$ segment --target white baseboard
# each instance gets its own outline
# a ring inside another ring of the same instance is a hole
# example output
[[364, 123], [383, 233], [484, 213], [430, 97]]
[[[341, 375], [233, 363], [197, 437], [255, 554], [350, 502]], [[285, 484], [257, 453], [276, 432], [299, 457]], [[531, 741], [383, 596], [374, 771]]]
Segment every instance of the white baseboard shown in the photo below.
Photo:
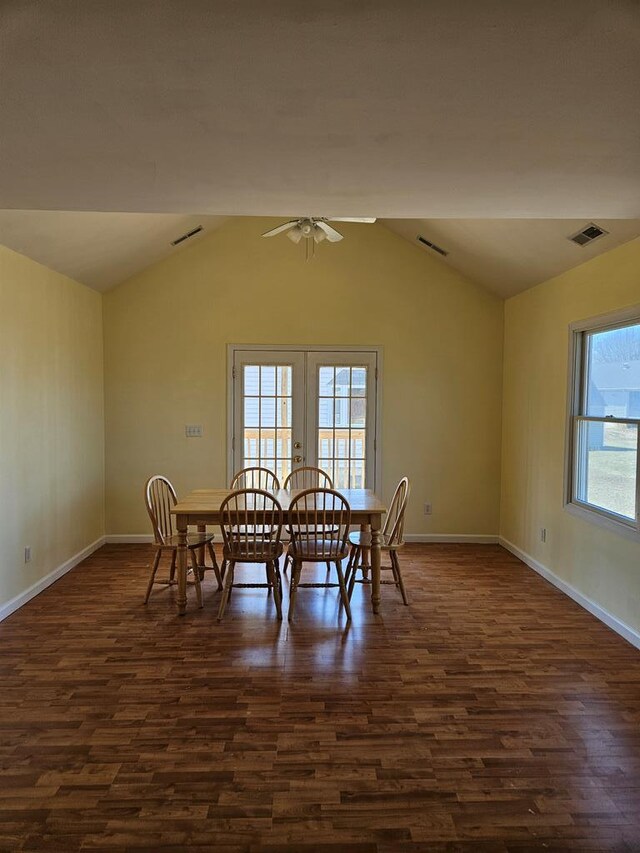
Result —
[[4, 604], [0, 605], [0, 621], [5, 619], [60, 578], [88, 557], [105, 543], [104, 535], [93, 542], [45, 576], [37, 581], [28, 588]]
[[[152, 544], [154, 541], [154, 536], [151, 534], [109, 534], [104, 537], [107, 544]], [[214, 542], [221, 542], [221, 534], [214, 535]]]
[[453, 544], [457, 543], [466, 544], [499, 544], [499, 537], [496, 535], [474, 534], [405, 534], [404, 538], [407, 543], [448, 543]]
[[640, 649], [640, 633], [622, 621], [579, 591], [529, 554], [523, 551], [510, 541], [500, 537], [499, 542], [504, 548], [519, 558], [522, 562], [560, 590], [635, 647]]
[[107, 534], [105, 538], [106, 544], [142, 544], [153, 543], [154, 539], [153, 534]]

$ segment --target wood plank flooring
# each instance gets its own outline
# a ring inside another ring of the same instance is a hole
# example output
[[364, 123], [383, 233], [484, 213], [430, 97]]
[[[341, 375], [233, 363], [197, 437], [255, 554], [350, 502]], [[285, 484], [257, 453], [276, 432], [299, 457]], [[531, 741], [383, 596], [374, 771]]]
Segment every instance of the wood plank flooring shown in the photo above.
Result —
[[415, 853], [419, 851], [639, 851], [640, 842], [640, 653], [498, 546], [411, 545], [401, 554], [411, 607], [405, 608], [393, 587], [384, 585], [381, 617], [371, 615], [363, 586], [354, 591], [352, 627], [338, 610], [336, 590], [300, 590], [296, 624], [276, 623], [274, 606], [264, 590], [235, 590], [222, 625], [215, 622], [218, 597], [211, 574], [206, 574], [204, 610], [197, 611], [192, 587], [185, 619], [175, 616], [172, 591], [156, 588], [146, 609], [142, 603], [152, 551], [148, 546], [106, 546], [0, 625], [0, 851], [247, 851], [342, 853]]

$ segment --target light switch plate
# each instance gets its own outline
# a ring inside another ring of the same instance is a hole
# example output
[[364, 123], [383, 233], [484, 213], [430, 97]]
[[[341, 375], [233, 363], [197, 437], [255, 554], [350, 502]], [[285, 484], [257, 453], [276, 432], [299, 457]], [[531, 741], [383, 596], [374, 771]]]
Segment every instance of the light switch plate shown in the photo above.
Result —
[[188, 437], [203, 437], [203, 429], [202, 425], [192, 425], [185, 425], [185, 435]]

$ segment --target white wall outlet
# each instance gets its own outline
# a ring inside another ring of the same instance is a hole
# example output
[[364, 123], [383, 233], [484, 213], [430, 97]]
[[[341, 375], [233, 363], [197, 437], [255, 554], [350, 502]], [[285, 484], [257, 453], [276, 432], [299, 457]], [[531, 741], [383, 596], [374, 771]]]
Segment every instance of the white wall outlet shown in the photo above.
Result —
[[431, 515], [432, 513], [432, 504], [430, 503], [425, 503], [424, 506], [424, 514], [427, 515]]
[[203, 437], [203, 429], [202, 425], [196, 425], [192, 424], [190, 425], [185, 425], [185, 433], [186, 437]]
[[544, 544], [547, 540], [547, 531], [544, 527], [540, 529], [540, 539]]
[[24, 562], [27, 563], [31, 561], [31, 546], [26, 546], [24, 550]]

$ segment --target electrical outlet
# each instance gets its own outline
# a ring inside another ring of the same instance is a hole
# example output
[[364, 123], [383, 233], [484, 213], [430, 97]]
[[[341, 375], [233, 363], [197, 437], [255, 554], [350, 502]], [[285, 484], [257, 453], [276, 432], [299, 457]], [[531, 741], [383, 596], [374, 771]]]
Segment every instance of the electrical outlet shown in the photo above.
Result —
[[24, 562], [27, 563], [31, 561], [31, 546], [26, 546], [24, 550]]
[[547, 532], [546, 528], [541, 528], [540, 531], [540, 540], [544, 543], [546, 543], [547, 539]]
[[186, 437], [203, 437], [203, 429], [202, 425], [185, 425], [185, 433]]
[[425, 503], [424, 506], [424, 514], [427, 515], [431, 515], [432, 513], [432, 504], [430, 503]]

